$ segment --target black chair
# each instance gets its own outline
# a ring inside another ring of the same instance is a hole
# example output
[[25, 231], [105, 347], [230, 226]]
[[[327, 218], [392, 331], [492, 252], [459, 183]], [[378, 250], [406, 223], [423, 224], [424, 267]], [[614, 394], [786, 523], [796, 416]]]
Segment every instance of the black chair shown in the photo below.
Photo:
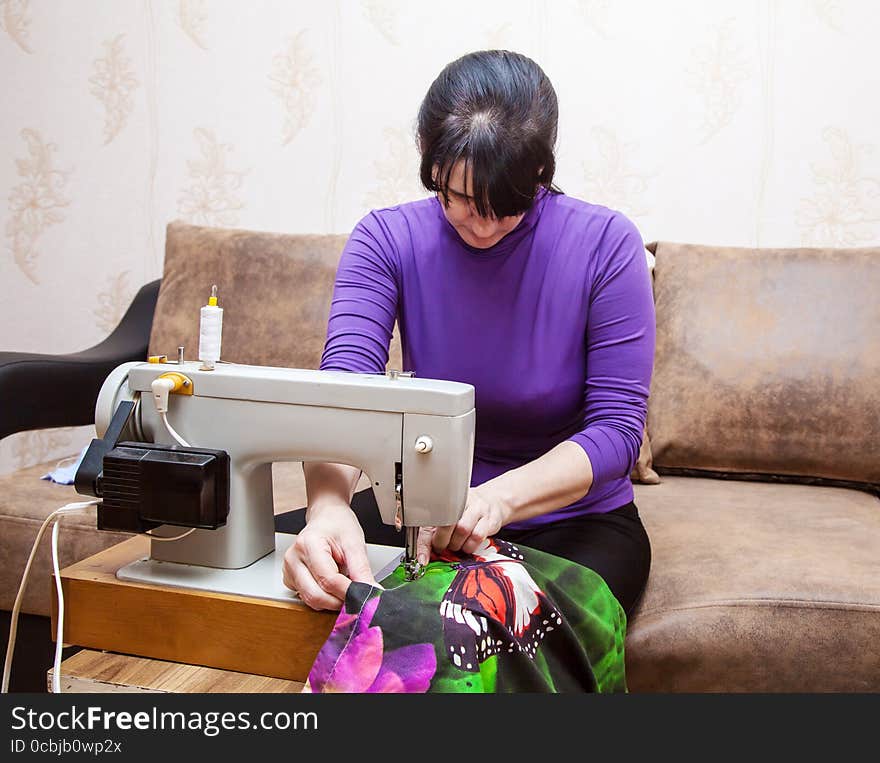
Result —
[[95, 406], [102, 384], [111, 371], [122, 363], [146, 359], [150, 335], [161, 279], [157, 279], [141, 287], [120, 322], [107, 338], [91, 348], [72, 354], [60, 355], [14, 352], [0, 352], [0, 439], [19, 431], [94, 424]]

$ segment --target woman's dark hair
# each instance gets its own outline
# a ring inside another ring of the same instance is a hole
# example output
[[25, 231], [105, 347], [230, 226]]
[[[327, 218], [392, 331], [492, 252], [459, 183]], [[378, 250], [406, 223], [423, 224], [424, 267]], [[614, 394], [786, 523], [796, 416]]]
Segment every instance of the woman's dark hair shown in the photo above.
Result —
[[459, 160], [465, 161], [465, 171], [470, 170], [475, 207], [479, 215], [502, 217], [521, 214], [530, 208], [540, 185], [554, 193], [560, 192], [552, 184], [555, 168], [554, 150], [557, 136], [558, 104], [553, 86], [541, 68], [527, 56], [504, 50], [489, 50], [470, 53], [448, 64], [431, 85], [419, 109], [417, 135], [421, 154], [420, 177], [425, 189], [443, 194], [445, 204], [449, 204], [448, 183], [453, 168]]

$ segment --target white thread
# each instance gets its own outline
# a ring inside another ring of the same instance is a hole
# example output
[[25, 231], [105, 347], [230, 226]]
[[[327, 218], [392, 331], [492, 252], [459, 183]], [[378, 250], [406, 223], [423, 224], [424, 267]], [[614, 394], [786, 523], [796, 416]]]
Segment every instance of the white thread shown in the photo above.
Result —
[[199, 359], [204, 367], [211, 368], [219, 361], [221, 352], [222, 323], [223, 309], [215, 305], [208, 305], [201, 307], [199, 350]]
[[213, 365], [219, 360], [221, 349], [222, 317], [222, 308], [207, 305], [201, 308], [199, 359], [204, 365]]

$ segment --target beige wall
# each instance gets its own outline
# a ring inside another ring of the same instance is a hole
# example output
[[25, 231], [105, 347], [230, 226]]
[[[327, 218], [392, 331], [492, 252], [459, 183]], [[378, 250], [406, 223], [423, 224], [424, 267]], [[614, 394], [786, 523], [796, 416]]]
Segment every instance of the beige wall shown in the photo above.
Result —
[[[346, 232], [369, 208], [421, 196], [411, 130], [420, 99], [444, 63], [470, 50], [501, 46], [530, 54], [546, 69], [560, 96], [559, 184], [567, 193], [625, 211], [638, 225], [644, 238], [736, 245], [859, 245], [880, 243], [880, 69], [875, 48], [880, 9], [872, 0], [647, 1], [589, 0], [414, 1], [346, 0], [301, 2], [276, 0], [0, 0], [0, 233], [0, 349], [71, 353], [106, 337], [141, 284], [161, 275], [165, 224], [176, 217], [202, 224], [297, 232]], [[87, 428], [19, 434], [0, 442], [0, 472], [77, 452], [91, 434]]]

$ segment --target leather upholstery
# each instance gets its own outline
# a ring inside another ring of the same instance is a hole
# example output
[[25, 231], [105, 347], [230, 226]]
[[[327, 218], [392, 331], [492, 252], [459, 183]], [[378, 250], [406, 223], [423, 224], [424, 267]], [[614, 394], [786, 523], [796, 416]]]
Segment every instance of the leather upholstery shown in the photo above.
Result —
[[880, 560], [880, 500], [864, 492], [840, 488], [666, 476], [661, 485], [635, 485], [635, 502], [652, 543], [652, 567], [645, 593], [631, 616], [626, 641], [628, 684], [631, 691], [678, 692], [880, 691]]
[[880, 487], [880, 298], [880, 248], [844, 249], [754, 249], [657, 242], [647, 247], [655, 253], [654, 283], [657, 329], [655, 364], [647, 421], [655, 469], [662, 474], [679, 467], [718, 472], [813, 478]]

